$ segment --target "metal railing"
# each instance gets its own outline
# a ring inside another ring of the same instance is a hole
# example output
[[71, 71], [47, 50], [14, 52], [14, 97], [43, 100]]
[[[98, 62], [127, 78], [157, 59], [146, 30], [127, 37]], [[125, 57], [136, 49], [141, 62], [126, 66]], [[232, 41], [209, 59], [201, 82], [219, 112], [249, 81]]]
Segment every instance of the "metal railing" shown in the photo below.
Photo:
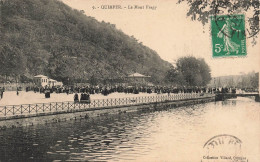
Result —
[[36, 114], [52, 112], [65, 112], [78, 111], [90, 109], [95, 108], [101, 108], [119, 106], [139, 104], [153, 103], [157, 102], [174, 101], [189, 99], [212, 97], [215, 95], [211, 94], [191, 93], [190, 93], [186, 93], [184, 94], [180, 94], [160, 95], [152, 96], [134, 97], [120, 98], [98, 99], [91, 100], [91, 102], [89, 103], [73, 102], [58, 102], [44, 103], [30, 104], [16, 105], [12, 105], [0, 106], [0, 117], [15, 116], [25, 115], [30, 114]]

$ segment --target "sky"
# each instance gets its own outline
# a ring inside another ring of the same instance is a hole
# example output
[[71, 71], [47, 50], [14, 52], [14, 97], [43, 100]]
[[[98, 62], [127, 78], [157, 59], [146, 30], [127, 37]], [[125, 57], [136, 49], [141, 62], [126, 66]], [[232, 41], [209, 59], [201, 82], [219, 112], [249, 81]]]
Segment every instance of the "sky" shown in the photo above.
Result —
[[[211, 68], [212, 77], [230, 75], [238, 75], [242, 73], [247, 73], [252, 71], [259, 72], [260, 70], [260, 40], [258, 37], [258, 43], [253, 47], [251, 43], [252, 39], [247, 39], [247, 56], [242, 58], [212, 58], [212, 43], [209, 23], [204, 26], [200, 22], [191, 20], [186, 14], [188, 10], [188, 5], [184, 3], [180, 4], [177, 4], [177, 0], [61, 0], [66, 4], [75, 9], [83, 10], [87, 16], [91, 16], [95, 18], [99, 21], [104, 21], [116, 25], [116, 28], [121, 30], [128, 35], [133, 36], [145, 45], [156, 51], [161, 58], [173, 64], [179, 58], [185, 56], [194, 56], [198, 58], [204, 58]], [[120, 5], [127, 8], [124, 9], [105, 9], [105, 5]], [[127, 9], [134, 5], [142, 6], [146, 9]]]

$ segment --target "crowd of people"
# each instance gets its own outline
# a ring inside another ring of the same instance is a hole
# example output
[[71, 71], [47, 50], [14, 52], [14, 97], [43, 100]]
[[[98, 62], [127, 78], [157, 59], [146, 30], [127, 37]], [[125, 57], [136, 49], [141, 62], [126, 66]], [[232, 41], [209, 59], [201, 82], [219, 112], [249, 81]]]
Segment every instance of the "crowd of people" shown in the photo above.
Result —
[[120, 93], [132, 94], [147, 93], [151, 94], [152, 93], [162, 94], [166, 93], [170, 94], [171, 93], [179, 94], [177, 93], [213, 93], [213, 89], [206, 88], [192, 87], [187, 87], [189, 88], [184, 87], [180, 88], [181, 87], [177, 87], [155, 86], [146, 86], [148, 87], [142, 86], [65, 86], [61, 87], [26, 87], [26, 91], [34, 91], [35, 93], [39, 92], [40, 93], [45, 93], [45, 98], [49, 98], [51, 93], [63, 93], [70, 94], [75, 93], [74, 96], [74, 101], [77, 102], [85, 102], [89, 103], [90, 101], [90, 95], [97, 94], [101, 94], [105, 96], [115, 92]]
[[74, 96], [74, 102], [79, 102], [90, 103], [90, 94], [88, 93], [84, 93], [86, 92], [82, 93], [81, 92], [80, 99], [79, 101], [79, 97], [77, 91]]
[[36, 92], [45, 93], [46, 91], [50, 91], [50, 93], [66, 93], [68, 94], [73, 93], [77, 93], [98, 94], [102, 94], [106, 96], [110, 94], [115, 92], [122, 93], [130, 93], [134, 94], [145, 93], [155, 93], [159, 94], [164, 93], [176, 93], [174, 94], [183, 93], [231, 93], [235, 93], [235, 88], [231, 89], [232, 88], [217, 88], [197, 87], [177, 87], [157, 86], [107, 86], [65, 86], [61, 87], [26, 87], [26, 91], [32, 91]]
[[[90, 95], [97, 94], [101, 94], [105, 96], [115, 92], [120, 93], [132, 94], [147, 93], [151, 94], [152, 93], [162, 94], [166, 93], [170, 94], [171, 93], [175, 94], [182, 93], [212, 93], [210, 94], [219, 93], [236, 93], [236, 88], [222, 88], [224, 87], [219, 88], [199, 87], [186, 87], [160, 86], [77, 86], [47, 87], [39, 87], [35, 86], [33, 87], [27, 87], [25, 88], [26, 92], [30, 91], [34, 91], [36, 93], [44, 93], [46, 98], [50, 98], [51, 93], [58, 93], [56, 94], [63, 93], [70, 94], [74, 93], [74, 101], [77, 102], [82, 101], [89, 102], [90, 100]], [[0, 88], [0, 98], [3, 98], [4, 88]], [[19, 95], [19, 90], [17, 87], [17, 95]]]

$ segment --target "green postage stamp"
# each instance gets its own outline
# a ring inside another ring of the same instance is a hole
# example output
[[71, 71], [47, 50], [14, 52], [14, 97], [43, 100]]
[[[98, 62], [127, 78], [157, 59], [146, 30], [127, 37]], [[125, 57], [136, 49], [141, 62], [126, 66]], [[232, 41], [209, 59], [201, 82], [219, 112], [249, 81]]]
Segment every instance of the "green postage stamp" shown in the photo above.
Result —
[[215, 16], [211, 16], [211, 26], [212, 42], [213, 58], [220, 57], [242, 56], [246, 56], [247, 52], [246, 51], [246, 46], [245, 25], [245, 16], [243, 15], [217, 15]]

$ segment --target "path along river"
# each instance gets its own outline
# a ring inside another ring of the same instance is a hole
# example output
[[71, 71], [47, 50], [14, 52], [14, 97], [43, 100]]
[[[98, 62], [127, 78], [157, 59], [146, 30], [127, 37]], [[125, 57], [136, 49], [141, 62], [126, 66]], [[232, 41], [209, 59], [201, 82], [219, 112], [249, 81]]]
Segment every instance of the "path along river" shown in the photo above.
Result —
[[65, 122], [10, 129], [0, 131], [0, 161], [67, 161], [96, 161], [179, 161], [183, 162], [200, 161], [202, 158], [203, 146], [207, 140], [214, 136], [221, 134], [228, 134], [233, 135], [241, 139], [244, 150], [243, 155], [253, 162], [260, 161], [260, 103], [255, 102], [253, 98], [243, 98], [239, 98], [222, 102], [216, 102], [176, 108], [162, 111], [146, 112], [137, 112], [114, 115], [110, 115], [106, 117], [98, 117], [94, 119], [73, 120]]

